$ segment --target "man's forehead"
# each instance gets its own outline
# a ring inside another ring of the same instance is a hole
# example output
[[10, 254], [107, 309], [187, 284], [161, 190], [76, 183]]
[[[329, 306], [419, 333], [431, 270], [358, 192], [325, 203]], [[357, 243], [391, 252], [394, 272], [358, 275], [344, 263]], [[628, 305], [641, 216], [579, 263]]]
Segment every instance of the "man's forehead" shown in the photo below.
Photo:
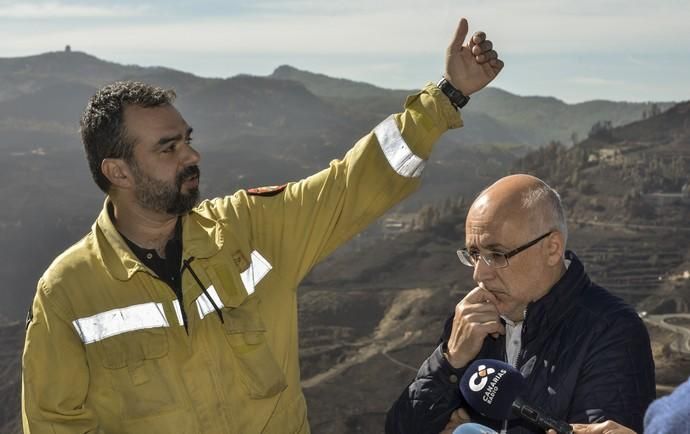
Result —
[[465, 226], [466, 234], [466, 244], [469, 245], [486, 247], [493, 246], [508, 246], [513, 244], [516, 240], [520, 240], [524, 234], [529, 232], [529, 225], [524, 222], [524, 214], [519, 211], [513, 212], [509, 209], [501, 209], [479, 208], [475, 212], [469, 211]]
[[183, 117], [175, 107], [169, 104], [152, 107], [144, 107], [136, 105], [127, 105], [124, 110], [123, 115], [127, 127], [146, 127], [149, 129], [155, 128], [159, 129], [174, 128], [178, 128], [183, 125], [186, 127], [186, 123]]

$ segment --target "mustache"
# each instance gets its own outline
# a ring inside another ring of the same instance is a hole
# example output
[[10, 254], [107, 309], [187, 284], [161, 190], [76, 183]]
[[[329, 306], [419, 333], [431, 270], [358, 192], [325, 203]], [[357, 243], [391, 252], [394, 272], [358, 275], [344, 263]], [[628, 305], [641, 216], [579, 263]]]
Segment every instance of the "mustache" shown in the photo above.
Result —
[[176, 180], [179, 187], [182, 183], [188, 180], [196, 177], [200, 177], [200, 170], [197, 165], [194, 165], [185, 167], [178, 175]]

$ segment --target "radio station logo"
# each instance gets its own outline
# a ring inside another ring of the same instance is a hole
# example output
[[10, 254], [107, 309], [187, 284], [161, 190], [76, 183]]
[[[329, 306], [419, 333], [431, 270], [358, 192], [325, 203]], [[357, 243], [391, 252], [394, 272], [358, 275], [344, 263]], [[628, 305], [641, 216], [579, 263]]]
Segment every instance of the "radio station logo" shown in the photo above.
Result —
[[488, 381], [488, 376], [496, 372], [492, 367], [487, 369], [485, 365], [479, 365], [478, 372], [475, 372], [470, 378], [469, 382], [469, 386], [472, 391], [477, 392], [481, 391], [486, 385]]
[[497, 371], [492, 368], [488, 368], [484, 365], [479, 365], [478, 370], [469, 378], [469, 388], [474, 392], [478, 392], [483, 391], [482, 395], [482, 400], [488, 404], [492, 403], [499, 389], [499, 384], [501, 379], [508, 371], [504, 369]]

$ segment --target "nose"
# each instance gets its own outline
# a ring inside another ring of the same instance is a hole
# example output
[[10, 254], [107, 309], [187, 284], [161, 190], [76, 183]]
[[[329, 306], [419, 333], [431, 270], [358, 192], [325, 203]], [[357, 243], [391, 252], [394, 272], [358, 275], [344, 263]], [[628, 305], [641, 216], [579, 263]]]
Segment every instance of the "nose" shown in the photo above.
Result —
[[190, 145], [188, 145], [185, 154], [183, 158], [183, 165], [186, 166], [197, 165], [200, 161], [200, 153]]
[[490, 266], [485, 263], [483, 259], [479, 258], [474, 267], [473, 276], [473, 280], [477, 283], [483, 282], [491, 279], [495, 270]]

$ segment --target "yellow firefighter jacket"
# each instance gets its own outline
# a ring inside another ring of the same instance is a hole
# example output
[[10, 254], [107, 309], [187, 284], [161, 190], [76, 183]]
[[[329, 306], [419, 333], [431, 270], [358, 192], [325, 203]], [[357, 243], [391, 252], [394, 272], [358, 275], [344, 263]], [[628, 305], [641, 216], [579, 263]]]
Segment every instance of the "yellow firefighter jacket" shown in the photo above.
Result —
[[[355, 144], [342, 160], [334, 160], [328, 168], [312, 176], [266, 194], [239, 191], [233, 195], [204, 201], [182, 219], [183, 258], [190, 266], [182, 272], [183, 307], [170, 288], [136, 258], [116, 230], [107, 211], [109, 200], [89, 233], [55, 260], [38, 282], [23, 353], [22, 406], [24, 434], [129, 433], [180, 433], [187, 434], [240, 433], [309, 433], [306, 406], [300, 385], [296, 288], [303, 277], [320, 260], [414, 190], [433, 144], [446, 129], [461, 126], [461, 117], [435, 86], [429, 85], [418, 94], [407, 98], [405, 112], [391, 116]], [[187, 314], [189, 335], [182, 323], [181, 306]], [[222, 311], [223, 322], [213, 304]]]

